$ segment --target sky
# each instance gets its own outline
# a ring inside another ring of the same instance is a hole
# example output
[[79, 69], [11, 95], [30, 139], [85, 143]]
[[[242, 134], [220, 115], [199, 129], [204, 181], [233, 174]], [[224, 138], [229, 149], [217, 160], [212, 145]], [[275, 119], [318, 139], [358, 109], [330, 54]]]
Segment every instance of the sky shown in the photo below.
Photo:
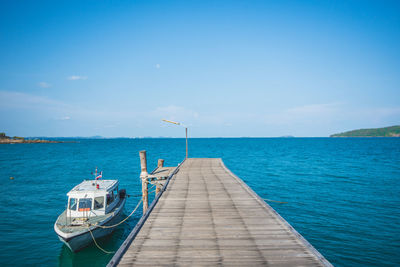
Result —
[[141, 137], [145, 136], [184, 137], [184, 128], [163, 122], [162, 119], [177, 121], [187, 126], [191, 137], [276, 137], [290, 135], [300, 137], [319, 137], [354, 129], [400, 125], [400, 1], [394, 1], [212, 1], [3, 1], [0, 6], [0, 130], [10, 136], [66, 136]]

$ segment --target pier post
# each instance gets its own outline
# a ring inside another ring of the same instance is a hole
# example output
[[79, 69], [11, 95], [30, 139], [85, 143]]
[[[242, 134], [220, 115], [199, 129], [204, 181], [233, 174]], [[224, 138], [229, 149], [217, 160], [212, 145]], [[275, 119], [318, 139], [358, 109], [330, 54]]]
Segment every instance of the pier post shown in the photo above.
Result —
[[186, 126], [185, 128], [186, 138], [186, 160], [188, 157], [188, 142], [187, 138], [188, 134], [188, 130]]
[[157, 196], [161, 190], [161, 185], [157, 184], [156, 187], [155, 195]]
[[[158, 166], [157, 164], [158, 169], [163, 167], [164, 163], [164, 159], [159, 159], [158, 162]], [[155, 194], [157, 196], [158, 194], [161, 190], [161, 185], [158, 183], [157, 182]]]
[[164, 159], [159, 159], [158, 162], [158, 166], [156, 167], [161, 168], [162, 168], [164, 164]]
[[142, 190], [143, 210], [143, 214], [145, 214], [148, 208], [148, 185], [147, 176], [148, 178], [147, 166], [146, 151], [144, 150], [139, 152], [141, 167], [141, 171], [140, 176], [142, 184]]

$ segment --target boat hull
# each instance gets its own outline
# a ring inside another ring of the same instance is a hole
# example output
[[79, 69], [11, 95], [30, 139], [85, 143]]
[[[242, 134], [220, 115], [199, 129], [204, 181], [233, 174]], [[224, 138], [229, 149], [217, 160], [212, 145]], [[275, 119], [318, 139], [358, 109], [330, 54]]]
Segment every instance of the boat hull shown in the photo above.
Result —
[[[89, 245], [93, 242], [92, 234], [96, 240], [100, 238], [104, 237], [110, 234], [114, 231], [116, 227], [108, 228], [104, 228], [99, 227], [91, 229], [92, 235], [88, 230], [84, 232], [74, 236], [68, 237], [62, 235], [55, 229], [58, 236], [61, 241], [72, 251], [77, 252], [81, 250]], [[122, 212], [126, 199], [124, 199], [119, 210], [117, 214], [113, 216], [110, 220], [103, 224], [104, 226], [113, 225], [119, 222], [121, 217]], [[57, 227], [55, 224], [55, 228]]]
[[[71, 238], [70, 239], [66, 239], [58, 234], [59, 239], [73, 252], [77, 252], [81, 250], [89, 245], [93, 242], [93, 238], [88, 230], [87, 232]], [[93, 236], [96, 240], [98, 239], [106, 236], [112, 233], [115, 228], [111, 228], [105, 229], [101, 228], [97, 228], [93, 230], [92, 231]]]

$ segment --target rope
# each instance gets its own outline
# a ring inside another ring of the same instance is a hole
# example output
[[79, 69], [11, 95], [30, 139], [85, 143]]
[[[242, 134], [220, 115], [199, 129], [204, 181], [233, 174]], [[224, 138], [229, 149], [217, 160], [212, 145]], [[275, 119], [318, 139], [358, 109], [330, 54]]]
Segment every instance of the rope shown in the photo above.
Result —
[[[131, 195], [127, 194], [128, 197], [142, 197], [142, 194]], [[153, 185], [153, 186], [148, 189], [149, 190], [150, 190], [156, 186], [156, 184]], [[155, 192], [155, 190], [154, 190], [150, 192], [147, 193], [149, 194]]]
[[129, 195], [127, 194], [128, 197], [140, 197], [143, 195], [141, 194], [133, 195]]
[[[140, 200], [135, 208], [128, 217], [127, 217], [123, 220], [117, 224], [110, 226], [106, 226], [96, 225], [96, 227], [105, 228], [110, 228], [115, 227], [121, 224], [126, 221], [129, 217], [131, 217], [140, 205], [142, 201], [143, 200]], [[86, 225], [96, 246], [102, 251], [107, 254], [111, 254], [116, 252], [114, 251], [107, 251], [101, 247], [100, 247], [96, 241], [95, 237], [94, 237], [92, 232], [88, 225]]]
[[263, 200], [271, 202], [274, 202], [282, 204], [287, 204], [288, 202], [277, 201], [275, 200], [267, 199], [263, 199]]
[[129, 217], [131, 217], [140, 205], [142, 201], [142, 198], [138, 203], [134, 210], [132, 211], [130, 215], [125, 218], [125, 219], [118, 223], [114, 225], [106, 226], [96, 225], [96, 226], [104, 229], [108, 228], [112, 228], [117, 226], [121, 224], [126, 221]]
[[[126, 217], [125, 219], [114, 225], [107, 226], [97, 225], [95, 226], [97, 227], [105, 229], [112, 228], [117, 226], [123, 223], [129, 218], [133, 215], [140, 205], [142, 203], [143, 199], [141, 199], [138, 203], [135, 208], [131, 213], [131, 214]], [[102, 251], [107, 254], [111, 254], [116, 252], [114, 251], [107, 251], [98, 245], [95, 238], [94, 238], [93, 234], [88, 225], [87, 226], [87, 227], [96, 246]], [[150, 189], [154, 188], [156, 185], [155, 183]], [[149, 192], [151, 193], [155, 191], [157, 191], [156, 190]]]
[[111, 254], [116, 252], [114, 251], [107, 251], [99, 246], [97, 242], [96, 241], [96, 240], [93, 235], [92, 232], [89, 227], [87, 227], [95, 244], [97, 247], [98, 248], [102, 251], [107, 254]]

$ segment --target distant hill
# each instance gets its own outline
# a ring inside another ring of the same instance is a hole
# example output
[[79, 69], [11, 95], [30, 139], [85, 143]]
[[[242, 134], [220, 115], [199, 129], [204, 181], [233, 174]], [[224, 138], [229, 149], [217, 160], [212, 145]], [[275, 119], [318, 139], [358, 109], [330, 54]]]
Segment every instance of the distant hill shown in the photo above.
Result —
[[400, 137], [400, 126], [392, 126], [390, 127], [366, 129], [364, 129], [354, 130], [336, 134], [331, 135], [330, 137]]

